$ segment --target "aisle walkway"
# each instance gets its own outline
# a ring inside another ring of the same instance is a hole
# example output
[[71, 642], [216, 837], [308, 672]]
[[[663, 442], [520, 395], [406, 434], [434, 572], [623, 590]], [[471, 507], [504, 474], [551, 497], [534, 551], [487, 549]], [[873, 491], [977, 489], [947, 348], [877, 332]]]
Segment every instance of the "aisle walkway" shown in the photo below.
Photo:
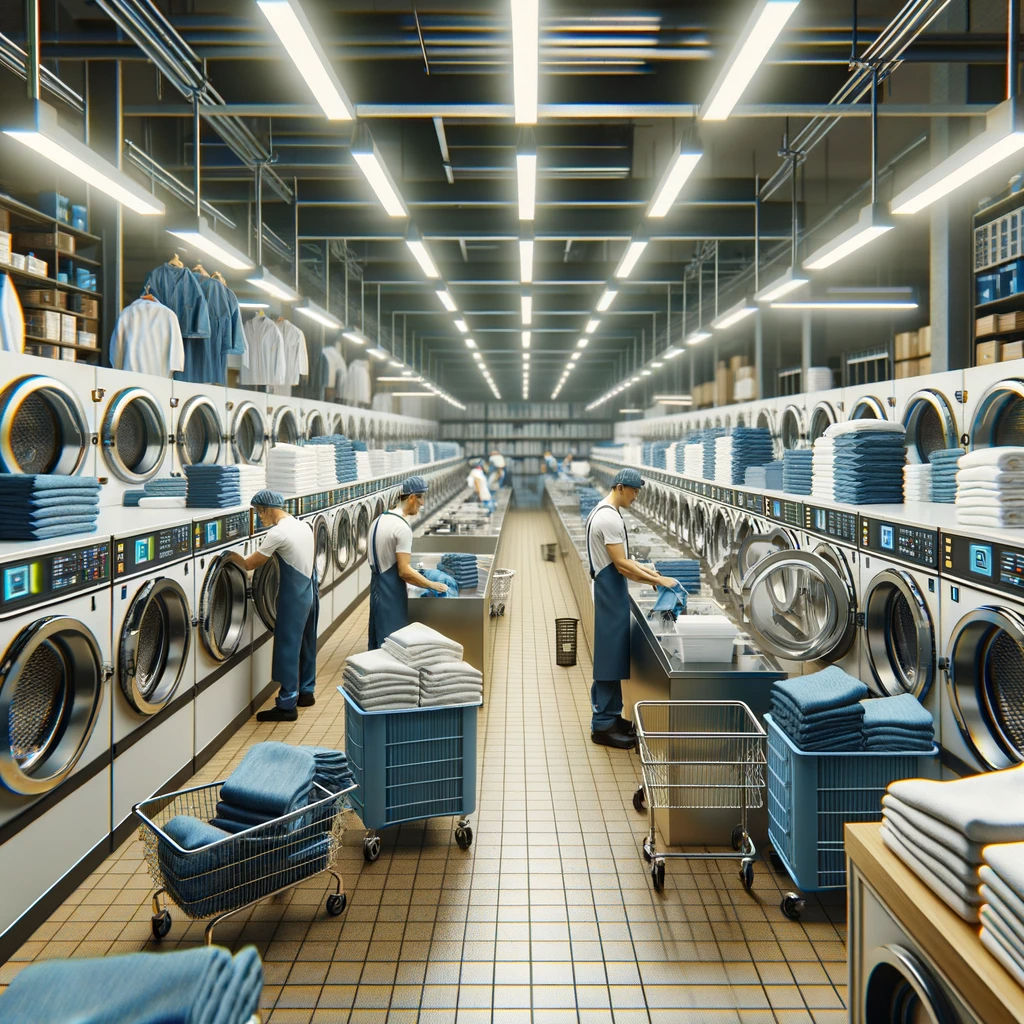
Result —
[[[316, 879], [219, 927], [218, 939], [227, 944], [255, 943], [265, 958], [264, 1020], [268, 1024], [426, 1022], [430, 1024], [560, 1024], [564, 1022], [633, 1024], [842, 1023], [846, 975], [843, 935], [841, 898], [809, 909], [803, 923], [787, 922], [779, 911], [779, 882], [759, 863], [754, 896], [742, 891], [733, 864], [668, 862], [665, 893], [655, 894], [638, 848], [646, 823], [630, 806], [638, 772], [636, 756], [596, 746], [589, 741], [589, 659], [584, 649], [578, 667], [566, 671], [553, 665], [553, 619], [577, 614], [564, 567], [540, 559], [540, 544], [555, 537], [543, 512], [514, 512], [507, 521], [502, 563], [517, 570], [511, 607], [499, 626], [492, 681], [481, 719], [479, 803], [472, 850], [464, 853], [451, 840], [451, 820], [414, 824], [385, 834], [384, 852], [374, 865], [364, 864], [356, 819], [338, 864], [349, 894], [349, 908], [340, 919], [328, 918], [322, 907], [327, 885]], [[150, 880], [136, 839], [109, 858], [0, 971], [0, 984], [36, 958], [119, 954], [150, 948]], [[296, 743], [343, 744], [344, 704], [336, 690], [344, 657], [365, 647], [366, 606], [341, 627], [321, 653], [318, 703], [293, 725], [257, 726], [253, 719], [195, 779], [195, 784], [224, 777], [252, 742], [272, 738]], [[179, 911], [163, 949], [201, 942], [203, 925], [184, 921]]]

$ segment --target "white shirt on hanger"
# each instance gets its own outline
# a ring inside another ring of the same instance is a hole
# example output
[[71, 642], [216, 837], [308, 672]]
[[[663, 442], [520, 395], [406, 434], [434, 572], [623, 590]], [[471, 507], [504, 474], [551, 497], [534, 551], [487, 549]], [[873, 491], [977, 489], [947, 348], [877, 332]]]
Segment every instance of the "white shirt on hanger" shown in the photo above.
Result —
[[243, 331], [245, 338], [245, 351], [242, 356], [242, 367], [240, 373], [240, 384], [264, 385], [286, 384], [286, 370], [285, 343], [281, 332], [277, 325], [265, 315], [259, 314], [244, 324]]
[[345, 360], [341, 353], [336, 346], [328, 345], [323, 349], [323, 355], [328, 367], [325, 383], [325, 387], [335, 391], [339, 396], [344, 387], [347, 371]]
[[116, 368], [168, 378], [176, 371], [183, 370], [185, 363], [183, 342], [178, 318], [172, 309], [153, 299], [139, 298], [124, 309], [118, 318], [110, 344], [110, 364]]
[[278, 319], [277, 325], [283, 337], [286, 369], [286, 378], [284, 383], [294, 386], [300, 384], [300, 377], [308, 373], [308, 356], [305, 336], [303, 331], [288, 320]]

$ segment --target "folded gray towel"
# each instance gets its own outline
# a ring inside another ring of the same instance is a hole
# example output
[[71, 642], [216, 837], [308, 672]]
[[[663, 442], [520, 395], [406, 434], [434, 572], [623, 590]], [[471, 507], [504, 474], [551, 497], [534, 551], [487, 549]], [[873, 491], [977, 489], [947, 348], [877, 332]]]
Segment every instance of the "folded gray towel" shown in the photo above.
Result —
[[[998, 843], [986, 846], [983, 852], [983, 860], [1011, 890], [1012, 890], [1024, 901], [1024, 843], [1015, 842], [1011, 843]], [[1024, 805], [1020, 804], [1014, 809], [1019, 816], [1024, 816]]]
[[1024, 957], [1024, 921], [1014, 909], [1006, 903], [992, 887], [983, 883], [979, 889], [979, 894], [985, 902], [982, 907], [989, 905], [1003, 924], [1018, 946], [1023, 959]]
[[982, 927], [979, 934], [980, 940], [985, 947], [1002, 965], [1020, 985], [1024, 986], [1024, 966], [1020, 965], [1003, 942], [1001, 938], [988, 927]]
[[988, 887], [1002, 902], [1009, 910], [1012, 915], [1017, 917], [1020, 921], [1024, 922], [1024, 900], [989, 866], [983, 864], [979, 870], [979, 876], [984, 886]]
[[883, 812], [889, 814], [898, 816], [900, 820], [906, 821], [966, 862], [978, 864], [982, 863], [982, 851], [984, 844], [971, 842], [960, 832], [941, 821], [910, 806], [887, 792], [882, 799]]
[[984, 927], [988, 928], [1001, 942], [1008, 954], [1017, 962], [1020, 969], [1024, 971], [1024, 943], [1006, 918], [1001, 914], [996, 905], [988, 904], [982, 906], [980, 913], [980, 919]]
[[976, 889], [980, 882], [978, 874], [979, 864], [967, 862], [942, 846], [891, 811], [884, 811], [883, 820], [903, 841], [943, 878], [943, 872], [948, 872], [950, 876], [972, 889]]

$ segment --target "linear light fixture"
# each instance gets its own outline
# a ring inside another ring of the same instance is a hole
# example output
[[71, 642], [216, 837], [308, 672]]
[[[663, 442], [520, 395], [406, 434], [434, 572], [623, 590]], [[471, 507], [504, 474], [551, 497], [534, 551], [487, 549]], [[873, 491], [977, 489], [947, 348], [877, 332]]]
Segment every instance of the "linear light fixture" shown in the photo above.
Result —
[[618, 290], [607, 285], [596, 306], [596, 312], [606, 312], [612, 304], [618, 293]]
[[466, 347], [472, 350], [477, 348], [477, 344], [472, 337], [468, 337], [464, 339]]
[[537, 162], [537, 147], [532, 129], [526, 128], [523, 132], [516, 152], [519, 220], [534, 221], [536, 202]]
[[600, 319], [593, 318], [588, 321], [585, 327], [585, 333], [589, 335], [595, 333], [600, 325]]
[[388, 351], [378, 346], [367, 350], [367, 354], [376, 360], [381, 361], [388, 360]]
[[862, 208], [856, 223], [811, 254], [803, 263], [804, 270], [821, 270], [832, 266], [892, 229], [893, 225], [888, 213], [876, 202]]
[[642, 369], [640, 372], [641, 376], [650, 376], [652, 371], [648, 369]]
[[625, 415], [632, 414], [639, 414], [643, 412], [643, 409], [639, 408], [623, 408], [618, 410], [619, 414]]
[[745, 319], [756, 311], [756, 307], [748, 304], [746, 299], [742, 299], [735, 305], [711, 321], [710, 326], [715, 330], [724, 330], [730, 328]]
[[758, 291], [754, 297], [757, 302], [773, 303], [799, 289], [809, 283], [809, 279], [798, 274], [791, 266], [780, 278]]
[[698, 328], [693, 331], [684, 339], [687, 346], [697, 345], [711, 338], [713, 333], [702, 328]]
[[682, 140], [677, 146], [658, 185], [646, 214], [648, 218], [657, 219], [665, 217], [671, 208], [684, 185], [696, 167], [703, 154], [689, 144], [685, 151]]
[[777, 302], [772, 304], [772, 308], [783, 310], [844, 311], [914, 310], [919, 308], [917, 301], [875, 300], [811, 300], [807, 301]]
[[527, 284], [532, 283], [533, 277], [534, 240], [532, 239], [520, 239], [519, 244], [520, 266], [520, 277], [521, 283]]
[[665, 365], [661, 360], [655, 360], [651, 362], [651, 367], [656, 369], [661, 368]]
[[671, 360], [681, 354], [681, 349], [675, 346], [668, 346], [662, 353], [662, 358], [666, 360]]
[[590, 340], [589, 337], [582, 337], [578, 340], [576, 348], [581, 349], [585, 349], [588, 345]]
[[533, 304], [532, 295], [528, 293], [524, 293], [521, 297], [521, 312], [522, 322], [524, 326], [530, 326], [532, 323]]
[[689, 395], [681, 394], [665, 394], [663, 395], [654, 395], [652, 399], [653, 402], [665, 404], [691, 404], [693, 398]]
[[438, 396], [444, 398], [445, 401], [450, 401], [446, 397], [433, 390], [426, 390], [424, 391], [401, 391], [391, 392], [392, 397], [423, 397]]
[[570, 357], [571, 361], [575, 363], [581, 358], [582, 352], [578, 351], [574, 351]]
[[248, 282], [264, 291], [273, 297], [286, 302], [295, 302], [300, 298], [299, 293], [270, 273], [266, 268], [261, 266], [257, 269], [253, 275], [247, 278]]
[[389, 361], [388, 366], [397, 369], [403, 368], [404, 364], [402, 361], [393, 359]]
[[513, 72], [515, 118], [516, 124], [536, 124], [538, 115], [539, 41], [539, 0], [509, 0], [512, 24]]
[[440, 274], [420, 234], [411, 224], [406, 236], [406, 242], [407, 246], [414, 256], [426, 276], [431, 279], [438, 279]]
[[406, 376], [378, 376], [376, 379], [377, 382], [391, 382], [407, 384], [411, 383], [422, 382], [422, 377], [412, 376]]
[[616, 279], [627, 279], [649, 243], [645, 235], [638, 232], [632, 236], [622, 257], [614, 273]]
[[532, 332], [528, 330], [523, 330], [521, 336], [522, 348], [527, 350], [531, 347]]
[[436, 293], [441, 303], [448, 312], [454, 312], [457, 310], [457, 306], [453, 298], [447, 289], [438, 289]]
[[727, 119], [769, 51], [797, 7], [800, 0], [758, 0], [738, 40], [701, 109], [701, 120], [720, 121]]
[[346, 121], [355, 119], [355, 110], [333, 70], [331, 63], [299, 4], [294, 0], [257, 0], [260, 7], [328, 119]]
[[239, 300], [238, 305], [240, 309], [269, 309], [269, 303], [257, 301]]
[[472, 356], [473, 360], [479, 364], [483, 362], [483, 358], [479, 351], [473, 351]]
[[245, 270], [252, 269], [253, 263], [247, 256], [213, 231], [205, 217], [199, 217], [196, 221], [182, 226], [167, 229], [169, 233], [197, 249], [218, 263], [232, 270]]
[[409, 211], [377, 148], [369, 129], [364, 123], [356, 129], [351, 146], [351, 154], [388, 215], [394, 218], [409, 217]]
[[293, 310], [321, 325], [332, 330], [342, 329], [343, 323], [326, 310], [305, 297], [294, 304]]
[[165, 213], [165, 205], [114, 165], [104, 159], [69, 132], [59, 126], [56, 110], [42, 101], [34, 100], [27, 118], [3, 130], [5, 134], [54, 163], [62, 170], [71, 174], [137, 213], [147, 216], [159, 216]]
[[462, 319], [455, 319], [454, 323], [459, 332], [466, 335], [469, 331], [468, 324]]
[[366, 345], [368, 340], [357, 328], [350, 328], [342, 332], [342, 337], [358, 345]]

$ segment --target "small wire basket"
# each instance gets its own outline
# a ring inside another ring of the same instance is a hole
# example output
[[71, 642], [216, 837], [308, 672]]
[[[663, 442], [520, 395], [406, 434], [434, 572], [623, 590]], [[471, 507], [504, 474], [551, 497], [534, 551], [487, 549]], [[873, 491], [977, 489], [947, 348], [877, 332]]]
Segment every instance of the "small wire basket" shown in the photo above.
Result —
[[490, 605], [490, 618], [505, 616], [506, 607], [511, 597], [512, 582], [515, 575], [515, 570], [495, 568], [492, 573], [491, 580]]

